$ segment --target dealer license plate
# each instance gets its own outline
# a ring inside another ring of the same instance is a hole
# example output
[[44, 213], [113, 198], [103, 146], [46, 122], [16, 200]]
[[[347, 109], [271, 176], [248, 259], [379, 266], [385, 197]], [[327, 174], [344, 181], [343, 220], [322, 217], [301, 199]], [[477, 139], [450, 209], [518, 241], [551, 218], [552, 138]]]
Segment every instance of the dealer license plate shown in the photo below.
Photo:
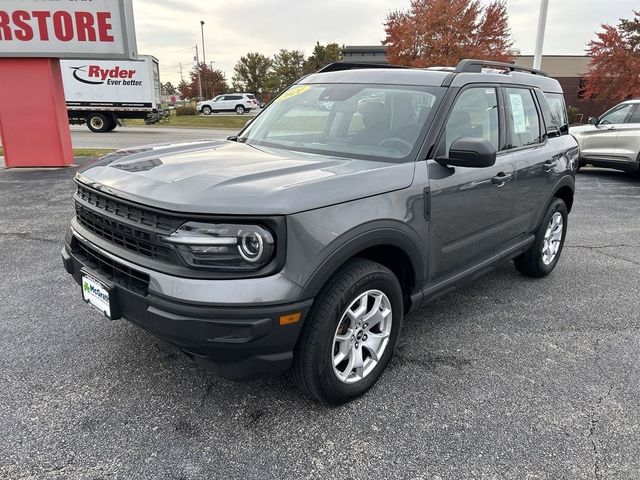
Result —
[[82, 293], [84, 301], [88, 303], [104, 314], [107, 318], [111, 318], [111, 310], [109, 294], [109, 289], [103, 284], [94, 278], [86, 275], [82, 277]]

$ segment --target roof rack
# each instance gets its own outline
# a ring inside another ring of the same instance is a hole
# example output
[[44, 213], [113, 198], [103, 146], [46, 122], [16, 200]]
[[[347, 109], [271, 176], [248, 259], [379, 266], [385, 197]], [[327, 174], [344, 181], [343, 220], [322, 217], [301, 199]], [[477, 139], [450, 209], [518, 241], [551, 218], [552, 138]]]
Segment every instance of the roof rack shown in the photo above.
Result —
[[546, 73], [536, 69], [519, 66], [512, 63], [507, 63], [483, 60], [465, 59], [460, 61], [455, 69], [455, 73], [482, 73], [482, 67], [492, 67], [505, 70], [523, 72], [548, 77]]
[[315, 73], [322, 73], [340, 71], [351, 70], [355, 69], [376, 68], [387, 68], [391, 69], [396, 68], [406, 68], [401, 66], [386, 64], [375, 63], [361, 62], [360, 63], [354, 62], [336, 62], [327, 65], [323, 67]]

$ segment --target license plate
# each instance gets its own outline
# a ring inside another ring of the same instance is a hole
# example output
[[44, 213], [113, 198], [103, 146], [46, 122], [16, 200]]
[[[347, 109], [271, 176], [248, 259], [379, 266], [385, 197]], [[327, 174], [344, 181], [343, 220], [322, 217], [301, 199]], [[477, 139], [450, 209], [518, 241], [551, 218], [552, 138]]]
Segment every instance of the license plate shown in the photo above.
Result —
[[91, 276], [82, 276], [82, 293], [84, 301], [88, 303], [104, 314], [107, 318], [111, 318], [111, 310], [109, 294], [109, 289], [103, 284]]

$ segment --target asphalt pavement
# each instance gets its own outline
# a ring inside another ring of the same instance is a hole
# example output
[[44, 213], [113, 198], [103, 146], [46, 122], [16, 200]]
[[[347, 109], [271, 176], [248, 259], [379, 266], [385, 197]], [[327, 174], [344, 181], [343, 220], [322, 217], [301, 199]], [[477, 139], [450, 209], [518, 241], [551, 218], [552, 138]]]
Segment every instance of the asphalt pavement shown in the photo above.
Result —
[[202, 370], [164, 344], [125, 321], [107, 321], [81, 301], [80, 289], [63, 270], [60, 255], [62, 238], [72, 213], [73, 169], [52, 170], [0, 170], [0, 348], [3, 354], [0, 364], [0, 478], [5, 479], [385, 479], [628, 479], [640, 477], [640, 179], [620, 173], [593, 169], [581, 171], [565, 249], [554, 274], [543, 280], [523, 278], [510, 263], [408, 317], [391, 366], [370, 393], [346, 406], [326, 409], [300, 395], [287, 375], [237, 384]]

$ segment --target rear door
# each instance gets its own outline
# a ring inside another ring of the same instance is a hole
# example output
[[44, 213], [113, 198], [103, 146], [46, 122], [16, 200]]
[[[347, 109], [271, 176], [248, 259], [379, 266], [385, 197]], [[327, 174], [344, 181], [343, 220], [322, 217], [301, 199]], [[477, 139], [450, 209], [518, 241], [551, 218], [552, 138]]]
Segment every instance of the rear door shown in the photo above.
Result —
[[640, 151], [640, 104], [635, 104], [634, 108], [626, 119], [625, 123], [618, 126], [618, 133], [616, 139], [616, 147], [614, 153], [614, 160], [624, 162], [637, 163], [640, 159], [639, 153]]
[[513, 223], [513, 208], [516, 198], [514, 167], [510, 153], [506, 151], [499, 151], [495, 165], [487, 168], [452, 167], [440, 165], [435, 158], [448, 155], [448, 151], [454, 140], [463, 137], [486, 138], [500, 150], [504, 137], [500, 111], [499, 92], [495, 85], [468, 87], [459, 93], [449, 114], [434, 156], [428, 163], [430, 203], [429, 279], [435, 280], [464, 268], [501, 249], [516, 235]]
[[[551, 194], [550, 190], [554, 185], [559, 173], [558, 155], [559, 149], [553, 147], [554, 139], [547, 138], [545, 125], [539, 101], [534, 90], [526, 87], [505, 86], [503, 90], [506, 121], [507, 150], [511, 153], [516, 169], [517, 200], [514, 204], [514, 218], [519, 236], [531, 233], [537, 224], [540, 210]], [[545, 104], [548, 116], [551, 117], [548, 105]], [[544, 97], [540, 91], [540, 96], [545, 103]]]

